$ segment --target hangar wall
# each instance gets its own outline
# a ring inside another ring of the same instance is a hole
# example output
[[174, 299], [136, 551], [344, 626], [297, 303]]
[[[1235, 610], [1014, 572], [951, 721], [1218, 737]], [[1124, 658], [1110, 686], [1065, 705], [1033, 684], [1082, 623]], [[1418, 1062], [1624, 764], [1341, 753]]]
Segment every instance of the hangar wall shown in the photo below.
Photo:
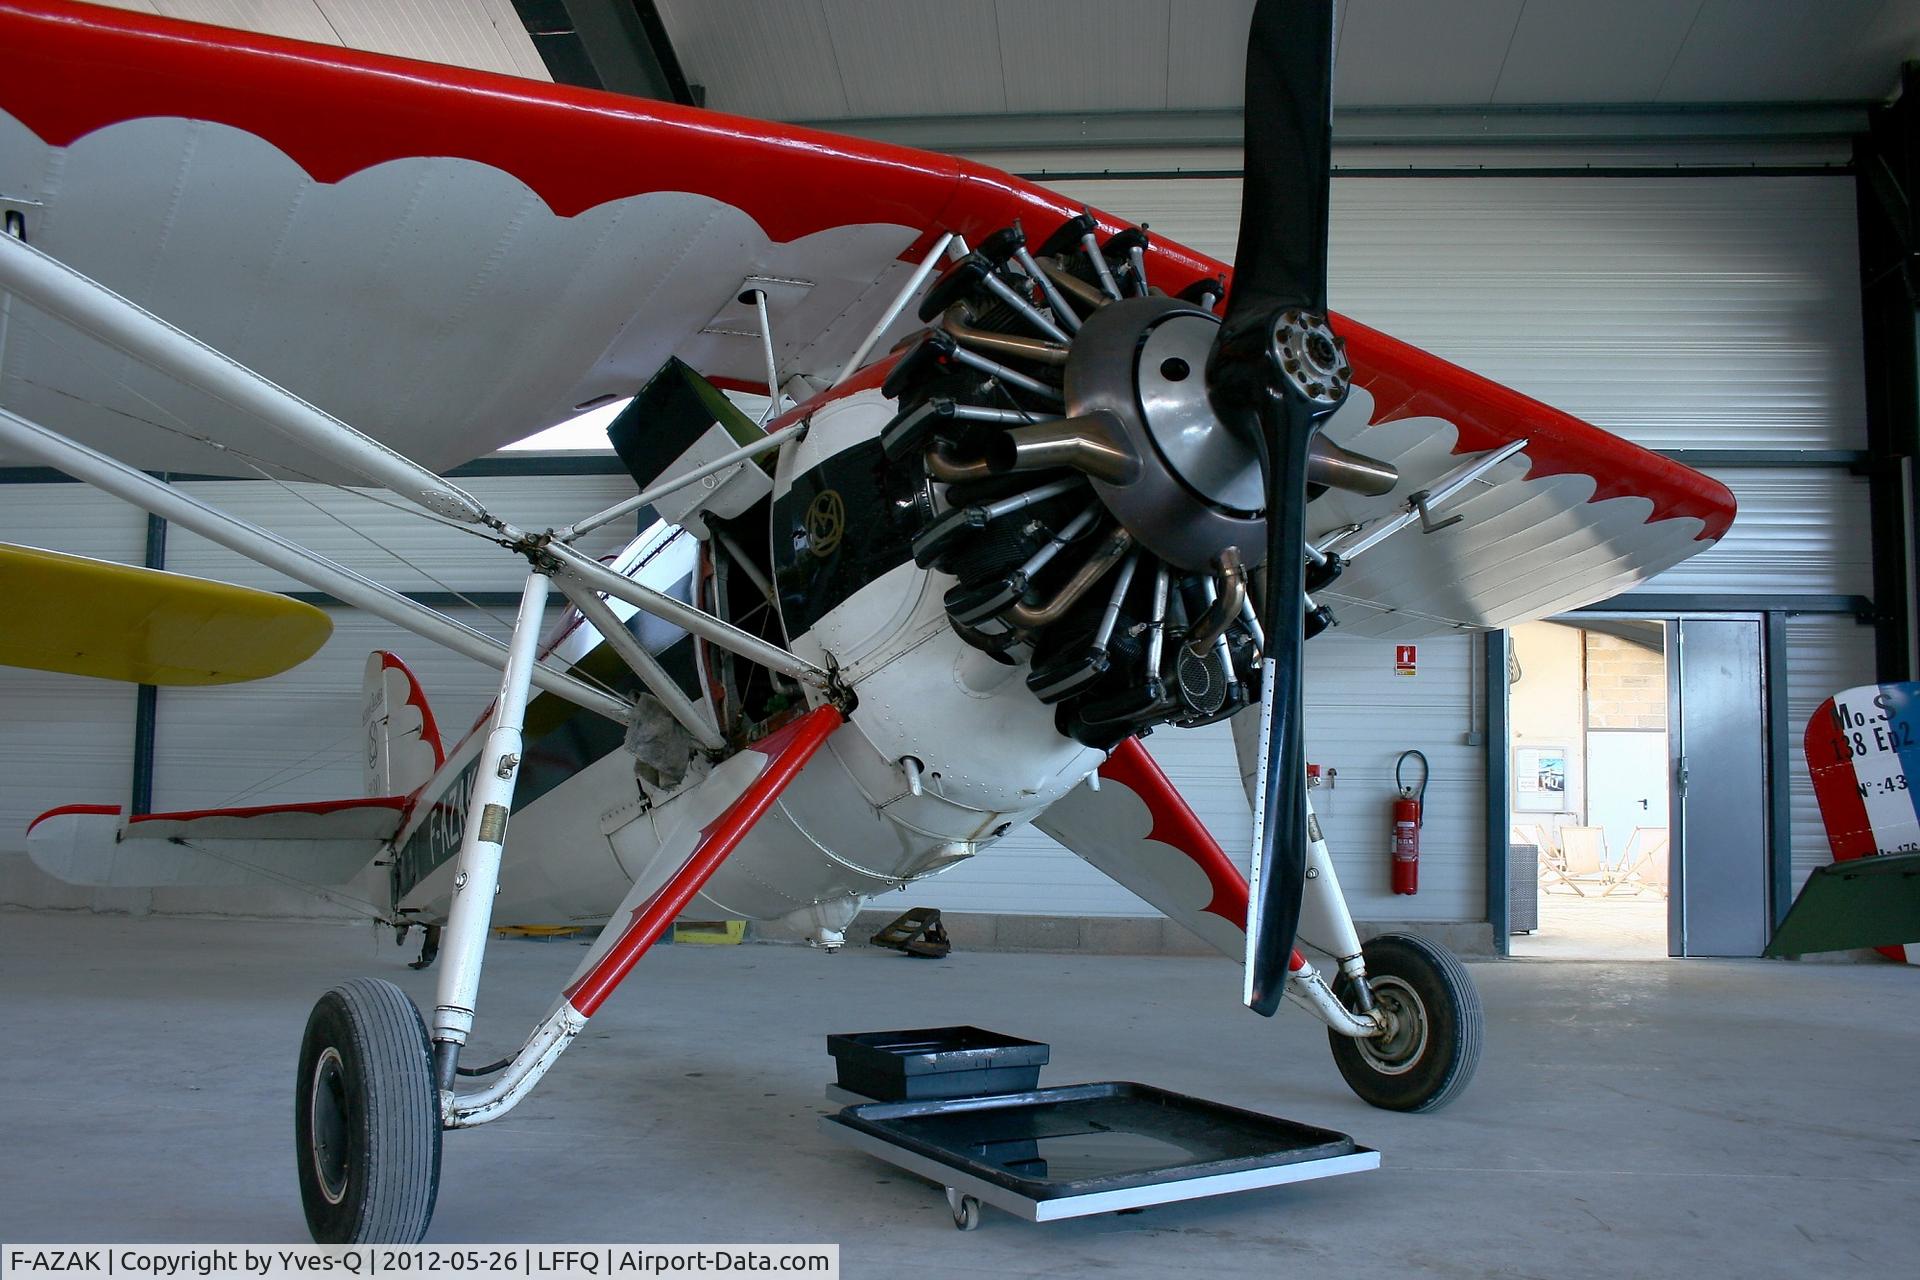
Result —
[[[1741, 512], [1721, 543], [1643, 586], [1644, 595], [1804, 597], [1807, 609], [1830, 608], [1822, 598], [1870, 593], [1865, 480], [1831, 464], [1795, 465], [1798, 451], [1862, 450], [1865, 438], [1853, 185], [1842, 175], [1555, 177], [1335, 177], [1329, 290], [1335, 309], [1659, 451], [1775, 451], [1739, 466], [1703, 466], [1735, 491]], [[1309, 757], [1340, 770], [1335, 791], [1317, 793], [1345, 890], [1361, 920], [1484, 921], [1484, 753], [1466, 737], [1480, 729], [1479, 638], [1423, 641], [1415, 679], [1394, 678], [1390, 643], [1341, 639], [1337, 631], [1309, 645]], [[1137, 903], [1037, 834], [1007, 841], [912, 897], [951, 910], [1134, 914]], [[1794, 888], [1829, 855], [1798, 750], [1798, 725], [1830, 691], [1872, 679], [1872, 630], [1844, 616], [1808, 613], [1788, 626]], [[1229, 255], [1238, 229], [1240, 183], [1235, 179], [1132, 177], [1051, 181], [1060, 190], [1215, 255]], [[1147, 744], [1182, 784], [1221, 806], [1202, 811], [1228, 848], [1242, 858], [1249, 825], [1244, 801], [1218, 785], [1233, 767], [1226, 733], [1157, 733]], [[1393, 758], [1417, 745], [1434, 764], [1419, 897], [1394, 899], [1385, 881]], [[1060, 905], [1037, 907], [1036, 882]]]
[[[1661, 577], [1647, 591], [1819, 598], [1866, 594], [1869, 567], [1863, 482], [1834, 465], [1794, 465], [1796, 450], [1859, 450], [1864, 440], [1852, 183], [1836, 177], [1474, 177], [1336, 178], [1331, 292], [1338, 309], [1656, 449], [1778, 451], [1715, 470], [1739, 495], [1741, 516], [1720, 546]], [[1316, 795], [1356, 916], [1376, 920], [1485, 921], [1484, 763], [1480, 637], [1439, 637], [1420, 643], [1417, 675], [1395, 676], [1390, 645], [1334, 634], [1309, 646], [1309, 757], [1339, 771], [1335, 786]], [[311, 798], [357, 789], [357, 667], [367, 648], [390, 645], [416, 663], [448, 733], [478, 713], [494, 680], [489, 671], [342, 609], [335, 638], [310, 665], [251, 690], [165, 693], [160, 698], [156, 806]], [[0, 851], [17, 848], [26, 819], [57, 802], [122, 799], [128, 790], [133, 695], [95, 682], [4, 671], [0, 684]], [[459, 534], [330, 490], [233, 480], [186, 487], [406, 591], [508, 591], [518, 587], [516, 564]], [[1144, 905], [1041, 836], [1024, 832], [895, 902], [957, 911], [1088, 916], [1146, 915]], [[141, 514], [75, 484], [0, 485], [0, 537], [138, 563], [146, 524]], [[1215, 254], [1229, 253], [1239, 217], [1237, 180], [1132, 178], [1055, 182], [1060, 189]], [[1242, 857], [1249, 823], [1225, 726], [1188, 733], [1162, 729], [1147, 743], [1229, 850]], [[1871, 678], [1871, 634], [1845, 617], [1806, 613], [1789, 624], [1789, 698], [1796, 725], [1829, 691]], [[1395, 757], [1415, 746], [1433, 763], [1420, 896], [1394, 899], [1386, 887], [1387, 807]], [[631, 490], [619, 476], [545, 475], [470, 480], [485, 499], [528, 522], [594, 509]], [[175, 529], [167, 566], [272, 588], [286, 580]], [[1793, 818], [1795, 885], [1826, 853], [1795, 746]], [[242, 900], [159, 894], [154, 908], [334, 912], [289, 890]], [[12, 861], [0, 860], [0, 901], [45, 892]], [[374, 550], [360, 534], [382, 537], [406, 528], [409, 566]]]

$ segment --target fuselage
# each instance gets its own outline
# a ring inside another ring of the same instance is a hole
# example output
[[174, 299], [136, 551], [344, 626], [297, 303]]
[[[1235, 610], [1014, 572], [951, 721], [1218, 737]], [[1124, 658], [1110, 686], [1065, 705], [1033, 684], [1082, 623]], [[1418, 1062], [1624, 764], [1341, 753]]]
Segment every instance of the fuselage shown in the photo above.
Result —
[[[850, 716], [703, 890], [691, 913], [716, 918], [783, 919], [831, 941], [865, 899], [950, 867], [1034, 818], [1084, 779], [1107, 755], [1059, 733], [1052, 710], [1023, 686], [1027, 666], [992, 656], [957, 636], [942, 600], [955, 578], [914, 564], [907, 530], [886, 510], [891, 500], [876, 484], [880, 431], [898, 407], [875, 385], [795, 409], [811, 426], [779, 454], [769, 524], [770, 558], [785, 638], [797, 655], [836, 670], [855, 701]], [[698, 809], [699, 768], [674, 790], [640, 783], [620, 727], [546, 695], [530, 708], [523, 773], [510, 828], [494, 919], [502, 923], [563, 924], [604, 919], [636, 879], [647, 876], [666, 836]], [[485, 717], [423, 789], [394, 848], [394, 907], [405, 918], [432, 922], [445, 912], [471, 781], [484, 736]], [[616, 569], [658, 590], [711, 608], [703, 544], [686, 530], [655, 525], [615, 558]], [[637, 634], [655, 655], [692, 657], [688, 691], [712, 714], [726, 702], [706, 642], [641, 614]], [[605, 648], [570, 610], [547, 654], [557, 666], [591, 666]]]

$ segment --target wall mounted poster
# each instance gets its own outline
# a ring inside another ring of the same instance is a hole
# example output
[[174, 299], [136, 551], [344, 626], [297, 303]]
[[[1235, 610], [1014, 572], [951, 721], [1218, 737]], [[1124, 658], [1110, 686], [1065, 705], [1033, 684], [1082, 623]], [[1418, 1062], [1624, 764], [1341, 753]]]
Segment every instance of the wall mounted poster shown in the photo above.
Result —
[[1567, 810], [1567, 748], [1563, 746], [1528, 745], [1515, 747], [1513, 764], [1515, 791], [1515, 807], [1521, 810], [1537, 812], [1561, 812]]

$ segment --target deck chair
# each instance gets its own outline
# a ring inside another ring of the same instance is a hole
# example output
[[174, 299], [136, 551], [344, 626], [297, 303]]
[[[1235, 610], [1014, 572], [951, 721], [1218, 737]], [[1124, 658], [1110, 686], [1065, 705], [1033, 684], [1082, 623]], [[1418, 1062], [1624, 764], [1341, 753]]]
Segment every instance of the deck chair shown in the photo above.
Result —
[[1604, 828], [1591, 826], [1561, 826], [1559, 834], [1565, 859], [1564, 876], [1568, 884], [1585, 897], [1587, 888], [1598, 888], [1603, 896], [1613, 885], [1614, 877], [1608, 866]]
[[1602, 896], [1621, 890], [1638, 893], [1644, 890], [1651, 891], [1664, 898], [1667, 894], [1669, 833], [1667, 828], [1636, 827], [1631, 834], [1620, 870]]
[[1538, 881], [1542, 892], [1553, 892], [1556, 886], [1563, 885], [1577, 895], [1585, 896], [1583, 890], [1566, 877], [1566, 855], [1558, 846], [1546, 824], [1524, 824], [1514, 823], [1511, 830], [1511, 837], [1515, 842], [1534, 845], [1540, 851]]

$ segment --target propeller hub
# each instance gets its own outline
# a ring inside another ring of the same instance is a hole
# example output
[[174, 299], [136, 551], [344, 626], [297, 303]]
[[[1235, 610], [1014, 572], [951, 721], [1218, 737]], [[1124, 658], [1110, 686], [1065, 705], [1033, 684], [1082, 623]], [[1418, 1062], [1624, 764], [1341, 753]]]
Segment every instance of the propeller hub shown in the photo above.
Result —
[[1127, 444], [1140, 461], [1139, 473], [1125, 484], [1094, 480], [1095, 488], [1114, 515], [1143, 545], [1177, 568], [1204, 572], [1227, 546], [1253, 557], [1265, 546], [1264, 492], [1255, 442], [1221, 424], [1210, 401], [1205, 377], [1208, 356], [1221, 322], [1211, 313], [1167, 297], [1125, 298], [1102, 307], [1086, 319], [1072, 346], [1065, 372], [1064, 391], [1068, 414], [1108, 413], [1118, 420]]
[[1324, 316], [1304, 311], [1290, 310], [1282, 313], [1276, 322], [1272, 340], [1274, 358], [1291, 388], [1299, 397], [1317, 409], [1330, 410], [1339, 406], [1345, 399], [1351, 387], [1352, 369], [1346, 357], [1344, 341], [1336, 336]]

